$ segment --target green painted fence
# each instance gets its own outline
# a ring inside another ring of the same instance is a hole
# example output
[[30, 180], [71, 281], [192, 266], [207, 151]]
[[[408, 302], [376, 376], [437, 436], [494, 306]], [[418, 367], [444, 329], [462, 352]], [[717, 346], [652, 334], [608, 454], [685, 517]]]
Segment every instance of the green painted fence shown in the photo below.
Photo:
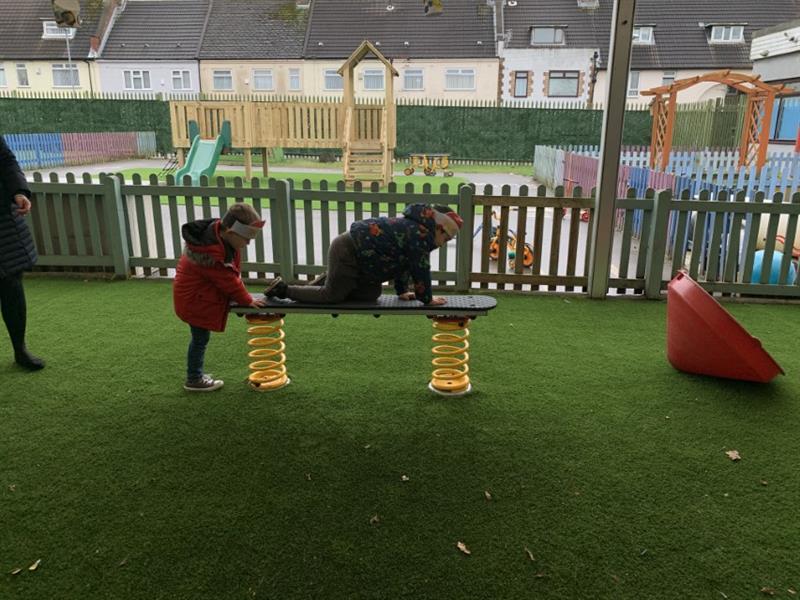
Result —
[[[88, 174], [78, 183], [73, 175], [65, 182], [45, 181], [37, 174], [31, 188], [35, 194], [31, 222], [40, 256], [38, 270], [99, 270], [121, 277], [170, 277], [181, 252], [180, 226], [189, 220], [220, 216], [233, 201], [251, 201], [267, 223], [261, 236], [244, 251], [243, 272], [248, 280], [262, 282], [278, 273], [290, 280], [306, 280], [325, 270], [330, 240], [355, 220], [371, 216], [399, 214], [408, 203], [421, 202], [452, 205], [464, 218], [463, 233], [452, 243], [431, 254], [432, 278], [438, 289], [463, 291], [478, 289], [585, 293], [587, 289], [591, 223], [595, 203], [577, 187], [570, 198], [558, 187], [550, 197], [543, 186], [534, 190], [522, 185], [513, 195], [510, 186], [477, 190], [472, 185], [453, 190], [443, 183], [439, 188], [390, 185], [384, 193], [377, 187], [313, 186], [308, 182], [270, 180], [267, 187], [260, 187], [257, 177], [247, 187], [240, 178], [229, 188], [221, 177], [211, 186], [205, 177], [198, 186], [177, 183], [170, 177], [166, 182], [105, 176], [94, 182]], [[612, 268], [608, 286], [612, 293], [642, 293], [658, 299], [675, 272], [684, 268], [708, 290], [723, 293], [800, 298], [800, 278], [791, 283], [792, 246], [797, 246], [800, 192], [786, 202], [780, 193], [767, 203], [761, 193], [750, 203], [743, 196], [691, 199], [685, 194], [674, 200], [670, 191], [657, 193], [649, 189], [642, 199], [632, 190], [616, 201], [619, 218], [612, 251]], [[770, 269], [763, 269], [760, 281], [751, 284], [761, 221], [767, 219], [764, 264], [772, 265], [773, 257], [780, 257], [780, 274], [776, 284], [767, 283]], [[527, 244], [534, 255], [533, 265], [527, 266], [514, 258], [522, 255]], [[785, 249], [776, 245], [779, 233], [785, 236]], [[634, 240], [635, 223], [641, 220], [641, 234]], [[590, 221], [580, 219], [585, 210]], [[693, 254], [691, 248], [707, 248]]]

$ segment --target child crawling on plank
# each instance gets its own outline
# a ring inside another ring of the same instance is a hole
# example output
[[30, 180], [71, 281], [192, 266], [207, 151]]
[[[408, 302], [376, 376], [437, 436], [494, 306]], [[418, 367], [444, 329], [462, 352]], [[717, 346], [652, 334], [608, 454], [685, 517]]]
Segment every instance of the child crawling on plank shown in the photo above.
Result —
[[308, 285], [289, 285], [279, 277], [270, 282], [264, 292], [268, 298], [287, 298], [301, 303], [334, 304], [349, 301], [373, 302], [380, 296], [384, 281], [393, 280], [398, 297], [403, 300], [418, 300], [427, 305], [443, 305], [447, 301], [442, 297], [433, 297], [431, 289], [430, 253], [455, 237], [463, 223], [461, 217], [447, 206], [431, 206], [423, 204], [414, 204], [407, 207], [402, 217], [388, 217], [372, 218], [354, 222], [349, 231], [338, 236], [331, 243], [328, 253], [328, 272], [318, 277]]

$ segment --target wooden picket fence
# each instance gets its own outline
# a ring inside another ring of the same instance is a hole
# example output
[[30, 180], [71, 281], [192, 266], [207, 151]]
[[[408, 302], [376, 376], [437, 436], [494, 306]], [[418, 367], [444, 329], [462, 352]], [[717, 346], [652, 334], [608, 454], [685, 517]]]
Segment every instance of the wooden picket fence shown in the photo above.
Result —
[[156, 134], [151, 132], [116, 132], [5, 134], [4, 138], [24, 170], [85, 164], [132, 158], [142, 158], [156, 156]]
[[[48, 182], [37, 172], [31, 185], [35, 196], [31, 222], [40, 259], [39, 270], [98, 270], [122, 277], [171, 277], [182, 248], [180, 226], [189, 220], [221, 216], [233, 201], [250, 201], [266, 221], [263, 234], [244, 250], [243, 269], [247, 280], [262, 282], [278, 273], [290, 280], [304, 280], [326, 270], [328, 247], [332, 238], [360, 218], [398, 215], [410, 203], [420, 202], [450, 205], [464, 217], [463, 231], [456, 242], [431, 253], [432, 278], [438, 289], [465, 292], [475, 289], [503, 291], [585, 293], [587, 286], [594, 199], [577, 186], [568, 195], [561, 185], [550, 194], [544, 186], [534, 190], [522, 185], [514, 195], [510, 186], [450, 189], [447, 184], [380, 188], [376, 185], [345, 188], [345, 184], [312, 186], [309, 181], [271, 180], [262, 188], [256, 178], [247, 184], [238, 178], [231, 187], [220, 177], [213, 184], [204, 178], [198, 186], [175, 182], [174, 178], [124, 181], [121, 176], [68, 176], [65, 183], [52, 174]], [[614, 237], [609, 293], [643, 293], [657, 299], [677, 270], [686, 269], [708, 290], [728, 294], [800, 298], [800, 278], [792, 278], [796, 271], [797, 223], [800, 212], [800, 192], [787, 201], [778, 193], [768, 203], [762, 191], [749, 203], [742, 193], [731, 199], [725, 192], [712, 199], [706, 190], [697, 201], [686, 190], [676, 199], [669, 189], [657, 192], [651, 188], [641, 194], [631, 187], [615, 201], [620, 220]], [[766, 265], [758, 281], [751, 281], [759, 259]], [[773, 258], [780, 259], [780, 272], [771, 284]], [[522, 259], [527, 244], [534, 263], [527, 267]], [[756, 253], [761, 237], [766, 240], [765, 248]], [[585, 210], [588, 222], [580, 218]]]

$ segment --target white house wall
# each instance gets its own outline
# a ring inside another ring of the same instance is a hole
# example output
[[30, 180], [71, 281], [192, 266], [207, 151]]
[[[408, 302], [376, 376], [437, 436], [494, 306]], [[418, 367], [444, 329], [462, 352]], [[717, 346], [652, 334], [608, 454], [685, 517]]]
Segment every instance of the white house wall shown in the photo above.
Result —
[[[583, 102], [587, 99], [591, 61], [595, 49], [551, 48], [538, 48], [536, 49], [506, 49], [503, 54], [502, 97], [505, 100], [543, 100]], [[576, 71], [580, 72], [578, 97], [552, 97], [547, 96], [548, 78], [547, 74], [551, 71]], [[513, 96], [514, 72], [528, 72], [530, 84], [527, 98]]]
[[[96, 65], [97, 73], [101, 91], [106, 93], [143, 92], [161, 93], [168, 95], [174, 93], [190, 93], [199, 91], [199, 70], [197, 61], [169, 62], [126, 62], [97, 60]], [[125, 70], [149, 71], [151, 88], [139, 90], [130, 90], [125, 88], [124, 75]], [[191, 88], [187, 90], [173, 90], [172, 83], [172, 74], [174, 70], [189, 71]]]
[[[706, 101], [724, 97], [727, 92], [727, 85], [711, 82], [702, 82], [678, 93], [677, 99], [678, 103], [685, 103]], [[637, 104], [649, 102], [653, 96], [642, 96], [641, 92], [645, 90], [663, 85], [664, 70], [641, 70], [639, 74], [639, 96], [628, 96], [628, 102]], [[599, 71], [597, 80], [594, 99], [596, 103], [604, 104], [606, 96], [607, 76], [607, 71]], [[675, 79], [683, 79], [706, 74], [718, 70], [676, 70]], [[736, 72], [751, 74], [750, 70], [737, 70]]]

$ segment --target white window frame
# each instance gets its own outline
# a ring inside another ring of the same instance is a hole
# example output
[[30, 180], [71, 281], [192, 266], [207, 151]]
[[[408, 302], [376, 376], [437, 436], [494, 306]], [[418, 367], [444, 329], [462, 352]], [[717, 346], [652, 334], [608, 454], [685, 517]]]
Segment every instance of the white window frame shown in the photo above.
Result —
[[[325, 91], [342, 91], [344, 88], [344, 81], [342, 76], [338, 74], [337, 69], [325, 69], [323, 73], [324, 83], [323, 81]], [[339, 85], [334, 86], [328, 85], [332, 83], [334, 76]]]
[[65, 39], [65, 36], [72, 40], [75, 36], [76, 32], [75, 28], [60, 28], [54, 20], [42, 21], [43, 30], [42, 39]]
[[[251, 87], [252, 91], [258, 91], [263, 92], [275, 90], [275, 83], [273, 69], [253, 69], [251, 72]], [[257, 87], [256, 82], [257, 78], [268, 78], [269, 85], [266, 87]]]
[[[454, 68], [445, 70], [445, 91], [474, 91], [476, 88], [476, 70], [473, 68]], [[472, 83], [471, 87], [455, 87], [451, 85], [450, 78], [451, 76], [460, 78], [465, 77], [472, 77]]]
[[[171, 83], [173, 91], [189, 91], [192, 89], [191, 78], [191, 71], [187, 69], [175, 69], [171, 71]], [[181, 87], [176, 87], [175, 82], [178, 77], [181, 81]]]
[[[420, 68], [410, 68], [404, 70], [403, 81], [403, 91], [424, 91], [424, 69]], [[417, 87], [413, 87], [409, 86], [409, 77], [414, 80], [418, 79], [421, 84]]]
[[[67, 88], [80, 87], [80, 73], [77, 65], [68, 63], [55, 63], [51, 65], [51, 72], [53, 80], [53, 88]], [[60, 84], [56, 84], [56, 78], [55, 76], [57, 71], [59, 72], [74, 73], [75, 77], [74, 83]]]
[[714, 44], [740, 43], [744, 42], [744, 25], [714, 25], [711, 29], [709, 41]]
[[640, 71], [634, 70], [629, 72], [627, 87], [627, 94], [626, 94], [628, 98], [634, 98], [639, 97], [641, 75]]
[[[365, 91], [381, 91], [385, 89], [385, 81], [384, 68], [378, 69], [364, 69], [363, 74], [363, 86]], [[380, 78], [380, 87], [368, 87], [368, 78]]]
[[634, 26], [632, 36], [633, 43], [641, 45], [652, 45], [655, 43], [654, 38], [654, 26]]
[[[15, 67], [17, 78], [17, 86], [23, 88], [30, 87], [30, 81], [27, 67], [27, 63], [16, 63]], [[23, 84], [20, 76], [20, 72], [24, 72], [25, 83]]]
[[[301, 68], [289, 68], [288, 81], [288, 90], [293, 92], [302, 91]], [[296, 86], [292, 84], [296, 81]]]
[[[152, 81], [149, 70], [141, 69], [123, 69], [123, 87], [125, 91], [147, 91], [152, 90]], [[137, 87], [137, 82], [140, 82], [140, 87]]]
[[[580, 85], [581, 81], [581, 76], [579, 71], [575, 70], [550, 70], [548, 74], [547, 96], [557, 98], [576, 98], [580, 97], [581, 93]], [[551, 86], [553, 81], [575, 81], [575, 93], [563, 94], [555, 94], [551, 93]]]
[[8, 86], [7, 80], [5, 66], [6, 65], [0, 64], [0, 88], [4, 88]]
[[671, 85], [676, 80], [677, 76], [677, 71], [671, 70], [673, 71], [664, 71], [662, 75], [662, 86], [667, 85]]
[[[212, 87], [213, 91], [233, 91], [234, 88], [233, 75], [232, 71], [229, 69], [214, 69], [212, 72]], [[223, 78], [224, 77], [230, 79], [230, 87], [217, 87], [217, 77]]]
[[[532, 27], [530, 35], [530, 44], [534, 46], [542, 46], [565, 45], [565, 33], [563, 28], [554, 26], [542, 26], [540, 27]], [[537, 31], [540, 32], [552, 32], [552, 41], [535, 41]]]

